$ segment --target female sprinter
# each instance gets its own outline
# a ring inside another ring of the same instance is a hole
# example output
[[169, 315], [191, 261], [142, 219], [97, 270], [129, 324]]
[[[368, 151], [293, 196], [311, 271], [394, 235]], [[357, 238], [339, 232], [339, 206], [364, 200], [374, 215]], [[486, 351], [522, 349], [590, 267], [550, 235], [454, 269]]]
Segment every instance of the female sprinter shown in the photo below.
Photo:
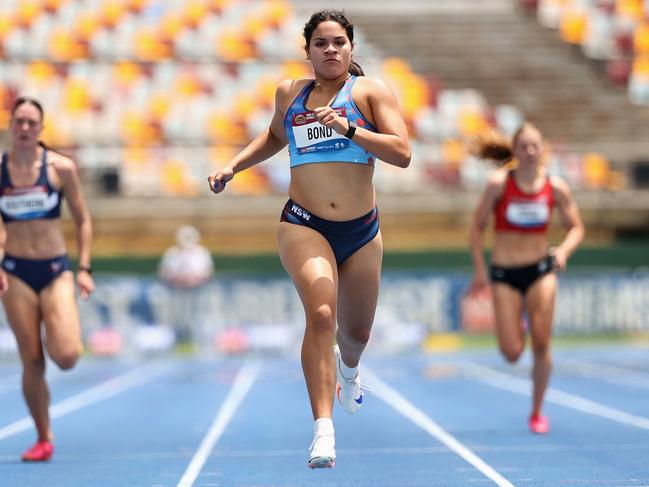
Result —
[[82, 351], [79, 318], [75, 298], [74, 279], [66, 252], [64, 236], [60, 226], [61, 197], [66, 199], [76, 226], [79, 264], [76, 280], [82, 298], [86, 299], [94, 289], [90, 266], [92, 229], [90, 217], [82, 193], [76, 165], [69, 159], [46, 148], [38, 139], [43, 127], [43, 109], [38, 101], [28, 98], [18, 98], [13, 107], [10, 125], [12, 144], [9, 152], [2, 154], [0, 184], [0, 214], [2, 218], [1, 237], [3, 257], [0, 272], [0, 293], [9, 324], [16, 338], [23, 367], [23, 394], [37, 430], [37, 442], [22, 455], [23, 461], [48, 461], [53, 453], [53, 437], [48, 410], [50, 399], [45, 373], [44, 342], [49, 356], [62, 369], [70, 369], [75, 365]]
[[[568, 259], [583, 239], [584, 229], [579, 213], [568, 186], [560, 177], [547, 175], [544, 154], [544, 142], [540, 131], [528, 122], [516, 132], [510, 145], [502, 140], [481, 140], [477, 152], [482, 157], [506, 162], [514, 158], [515, 169], [501, 168], [490, 177], [474, 216], [470, 231], [470, 244], [475, 272], [468, 294], [477, 294], [486, 288], [491, 280], [498, 343], [502, 353], [509, 362], [516, 362], [525, 346], [525, 332], [521, 325], [522, 314], [526, 313], [529, 325], [533, 354], [533, 395], [529, 426], [532, 433], [548, 433], [549, 419], [541, 413], [543, 399], [548, 383], [552, 364], [550, 344], [557, 285], [555, 270], [565, 270]], [[562, 223], [567, 231], [563, 240], [556, 248], [549, 247], [547, 233], [553, 207], [557, 208]], [[483, 255], [483, 235], [489, 216], [493, 211], [495, 218], [495, 233], [490, 270], [488, 274]]]
[[[306, 326], [301, 353], [303, 369], [315, 424], [308, 465], [313, 468], [331, 467], [335, 464], [334, 431], [332, 420], [333, 397], [337, 379], [339, 401], [346, 411], [353, 413], [362, 405], [363, 392], [358, 373], [359, 359], [369, 339], [378, 297], [382, 255], [382, 244], [372, 179], [375, 157], [390, 164], [405, 168], [409, 165], [411, 154], [407, 131], [394, 94], [381, 80], [363, 76], [363, 70], [352, 60], [354, 27], [340, 11], [323, 11], [313, 14], [304, 27], [305, 49], [316, 79], [285, 80], [277, 87], [275, 113], [268, 129], [257, 137], [227, 165], [209, 178], [211, 189], [217, 194], [238, 173], [272, 156], [288, 144], [291, 172], [289, 199], [282, 212], [278, 233], [280, 259], [294, 283], [305, 310]], [[334, 333], [337, 344], [333, 352]]]

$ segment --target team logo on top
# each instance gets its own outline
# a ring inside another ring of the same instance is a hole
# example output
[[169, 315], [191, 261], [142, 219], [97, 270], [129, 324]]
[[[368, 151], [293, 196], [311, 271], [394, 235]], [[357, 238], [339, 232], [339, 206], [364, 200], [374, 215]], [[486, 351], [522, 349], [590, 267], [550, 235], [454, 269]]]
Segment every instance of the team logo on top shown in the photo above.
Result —
[[306, 121], [306, 117], [304, 116], [305, 115], [301, 113], [296, 115], [294, 120], [296, 125], [301, 125], [305, 123]]

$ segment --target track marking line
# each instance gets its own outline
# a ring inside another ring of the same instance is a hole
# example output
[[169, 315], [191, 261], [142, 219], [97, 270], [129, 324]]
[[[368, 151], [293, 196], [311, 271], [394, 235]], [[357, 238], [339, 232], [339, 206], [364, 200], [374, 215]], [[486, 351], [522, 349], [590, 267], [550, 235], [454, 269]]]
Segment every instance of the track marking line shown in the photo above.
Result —
[[363, 374], [373, 388], [373, 394], [409, 420], [446, 446], [500, 487], [514, 487], [514, 485], [454, 437], [447, 432], [403, 396], [367, 368], [363, 368]]
[[[147, 382], [166, 371], [169, 367], [156, 364], [150, 364], [142, 366], [76, 394], [51, 406], [50, 411], [50, 419], [56, 419], [93, 404], [108, 399]], [[33, 421], [30, 415], [0, 428], [0, 441], [34, 427]]]
[[228, 395], [222, 405], [188, 466], [177, 485], [177, 487], [192, 487], [195, 481], [213, 449], [225, 430], [255, 381], [260, 369], [260, 364], [257, 362], [248, 362], [238, 373]]
[[[553, 388], [548, 388], [546, 394], [546, 401], [568, 407], [589, 414], [601, 417], [649, 431], [649, 419], [628, 413], [618, 409], [569, 393]], [[531, 395], [531, 380], [515, 377], [475, 363], [464, 362], [461, 366], [470, 373], [472, 377], [490, 386], [527, 396]]]
[[579, 373], [583, 375], [607, 382], [630, 387], [644, 389], [649, 389], [649, 374], [644, 373], [633, 369], [620, 366], [610, 365], [593, 364], [589, 362], [573, 359], [562, 359], [562, 363], [575, 369]]

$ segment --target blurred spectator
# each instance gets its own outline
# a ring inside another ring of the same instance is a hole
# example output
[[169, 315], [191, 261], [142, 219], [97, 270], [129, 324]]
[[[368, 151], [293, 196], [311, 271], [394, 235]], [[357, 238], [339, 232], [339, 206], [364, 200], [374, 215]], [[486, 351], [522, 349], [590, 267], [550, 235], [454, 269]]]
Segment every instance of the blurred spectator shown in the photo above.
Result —
[[194, 226], [181, 226], [176, 233], [176, 244], [166, 250], [160, 262], [158, 272], [160, 279], [171, 287], [183, 289], [190, 289], [198, 287], [207, 282], [213, 274], [213, 262], [209, 251], [200, 244], [200, 233]]
[[166, 250], [159, 264], [158, 275], [162, 282], [171, 287], [169, 313], [168, 317], [169, 323], [174, 329], [178, 340], [187, 340], [194, 337], [198, 318], [197, 312], [200, 302], [200, 291], [203, 285], [209, 281], [213, 274], [213, 262], [209, 250], [200, 244], [200, 233], [194, 226], [181, 226], [176, 233], [176, 244]]

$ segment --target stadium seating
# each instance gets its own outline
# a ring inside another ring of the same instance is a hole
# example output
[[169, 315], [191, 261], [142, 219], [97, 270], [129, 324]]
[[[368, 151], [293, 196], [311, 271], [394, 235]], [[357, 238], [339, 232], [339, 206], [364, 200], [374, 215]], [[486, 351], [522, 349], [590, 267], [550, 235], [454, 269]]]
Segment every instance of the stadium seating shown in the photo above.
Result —
[[525, 0], [519, 0], [522, 6], [537, 13], [540, 23], [547, 27], [559, 29], [560, 35], [565, 42], [579, 46], [587, 57], [605, 62], [607, 75], [612, 84], [627, 87], [631, 102], [635, 104], [649, 106], [649, 74], [647, 68], [649, 61], [649, 3], [645, 0], [541, 0], [535, 4]]
[[[300, 32], [303, 21], [296, 19], [287, 0], [241, 1], [237, 0], [7, 0], [0, 12], [0, 131], [6, 129], [13, 100], [23, 93], [39, 98], [46, 108], [45, 141], [73, 156], [87, 169], [86, 174], [103, 174], [107, 167], [118, 171], [122, 194], [194, 196], [206, 191], [205, 176], [223, 163], [267, 125], [272, 113], [275, 87], [282, 78], [311, 76], [310, 66], [305, 61]], [[480, 132], [495, 127], [510, 135], [525, 117], [514, 105], [489, 106], [482, 95], [474, 90], [448, 90], [432, 74], [426, 77], [414, 72], [407, 60], [371, 53], [368, 72], [387, 80], [397, 95], [415, 147], [412, 168], [406, 172], [381, 164], [377, 170], [376, 185], [382, 191], [425, 191], [432, 187], [456, 188], [480, 186], [488, 168], [467, 153], [464, 142]], [[286, 154], [281, 154], [237, 178], [230, 191], [235, 194], [260, 194], [287, 190]], [[587, 9], [566, 10], [570, 2], [554, 3], [564, 38], [569, 42], [584, 42], [588, 35]], [[644, 56], [630, 65], [628, 76], [632, 98], [641, 103], [648, 98], [649, 75]], [[639, 53], [649, 50], [646, 27], [634, 30], [633, 49]], [[572, 184], [607, 186], [606, 177], [582, 178], [582, 171]], [[547, 1], [525, 3], [551, 13]], [[360, 51], [366, 46], [361, 32], [356, 33]]]

